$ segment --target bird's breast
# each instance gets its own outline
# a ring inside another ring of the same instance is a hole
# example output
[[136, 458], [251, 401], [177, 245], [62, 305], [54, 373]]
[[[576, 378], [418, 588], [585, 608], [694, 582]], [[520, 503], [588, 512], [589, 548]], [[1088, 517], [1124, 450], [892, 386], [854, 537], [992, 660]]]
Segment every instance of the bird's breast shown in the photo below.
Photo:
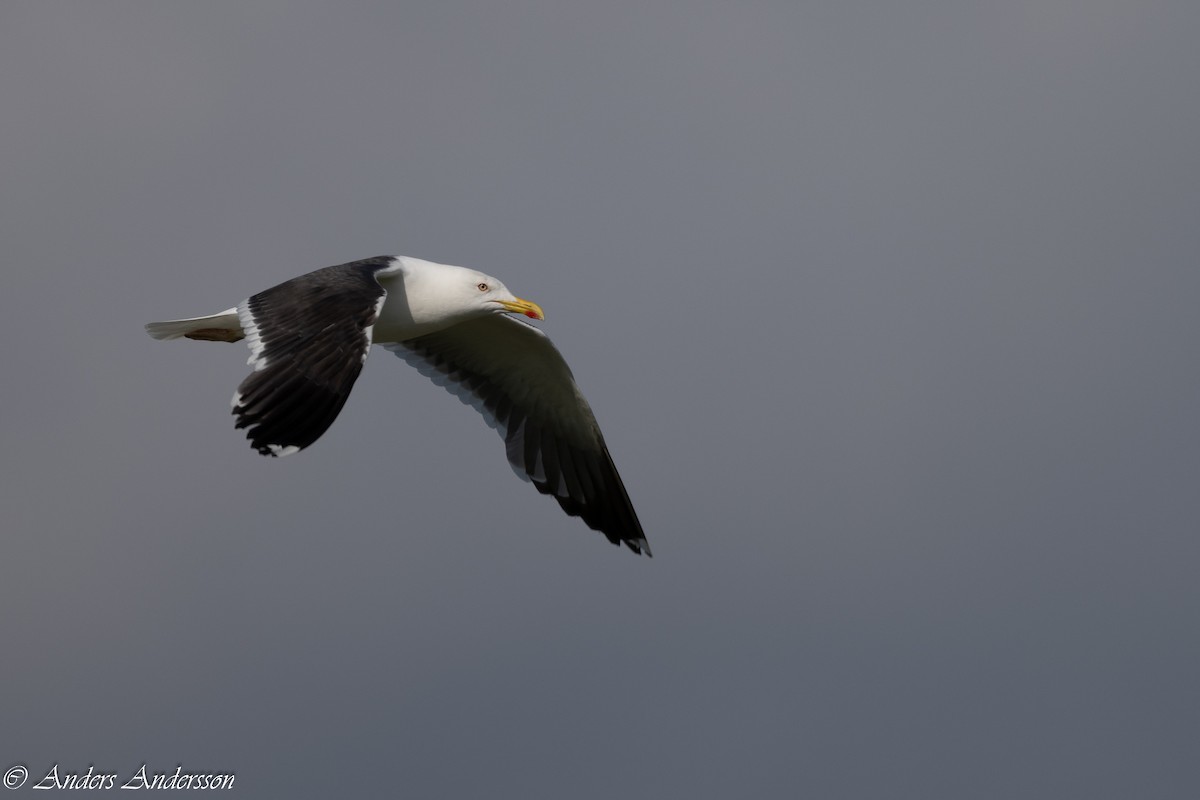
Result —
[[385, 297], [374, 326], [372, 340], [376, 343], [388, 343], [405, 341], [450, 327], [462, 320], [443, 313], [436, 313], [434, 309], [420, 303], [412, 304], [401, 283], [396, 289], [389, 287], [388, 293]]

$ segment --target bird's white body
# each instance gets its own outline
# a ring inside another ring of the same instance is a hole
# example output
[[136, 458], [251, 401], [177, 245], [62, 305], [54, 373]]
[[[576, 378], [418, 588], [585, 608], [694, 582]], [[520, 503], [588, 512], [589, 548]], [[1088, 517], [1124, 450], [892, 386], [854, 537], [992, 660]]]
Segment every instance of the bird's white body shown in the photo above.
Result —
[[[386, 292], [380, 303], [372, 334], [372, 342], [380, 344], [402, 342], [438, 331], [472, 318], [489, 315], [503, 309], [494, 304], [500, 301], [514, 302], [518, 300], [500, 281], [479, 271], [405, 256], [397, 256], [394, 265], [376, 271], [375, 277]], [[148, 324], [147, 329], [152, 337], [165, 340], [183, 337], [205, 340], [237, 341], [248, 335], [239, 316], [239, 306], [215, 314]], [[479, 285], [487, 285], [487, 291], [479, 291]]]

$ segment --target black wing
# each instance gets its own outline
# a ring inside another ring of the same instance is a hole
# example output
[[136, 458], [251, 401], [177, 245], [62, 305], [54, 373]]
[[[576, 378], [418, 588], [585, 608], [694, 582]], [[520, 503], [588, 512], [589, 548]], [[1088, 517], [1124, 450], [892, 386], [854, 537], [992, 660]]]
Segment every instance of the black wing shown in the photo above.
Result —
[[518, 476], [533, 483], [540, 493], [553, 495], [567, 514], [581, 517], [588, 526], [603, 533], [612, 544], [623, 542], [635, 552], [651, 555], [645, 535], [592, 412], [560, 353], [541, 330], [509, 316], [491, 316], [462, 323], [441, 331], [397, 344], [383, 345], [463, 401], [477, 409], [505, 441], [508, 460]]
[[239, 319], [252, 352], [248, 362], [255, 370], [242, 382], [234, 396], [232, 412], [237, 418], [236, 428], [249, 428], [247, 435], [253, 447], [264, 455], [287, 455], [312, 444], [330, 427], [345, 403], [367, 357], [372, 341], [372, 329], [387, 294], [375, 275], [394, 266], [395, 258], [378, 257], [317, 270], [252, 296], [238, 307]]

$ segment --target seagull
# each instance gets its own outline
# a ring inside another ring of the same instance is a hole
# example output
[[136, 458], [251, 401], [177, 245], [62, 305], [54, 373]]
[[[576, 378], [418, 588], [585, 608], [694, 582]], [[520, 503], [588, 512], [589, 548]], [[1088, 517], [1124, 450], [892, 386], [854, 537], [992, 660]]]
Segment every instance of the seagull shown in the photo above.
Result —
[[144, 327], [152, 338], [232, 342], [247, 341], [251, 371], [232, 397], [232, 412], [254, 449], [265, 456], [286, 456], [308, 447], [324, 434], [341, 411], [374, 342], [385, 347], [477, 411], [504, 440], [508, 462], [517, 476], [554, 498], [568, 515], [579, 517], [614, 544], [623, 543], [635, 553], [652, 556], [643, 530], [591, 409], [561, 354], [540, 329], [513, 314], [544, 321], [540, 306], [515, 296], [498, 280], [475, 270], [403, 256], [379, 256], [312, 271], [254, 295], [235, 307], [208, 316], [149, 323]]

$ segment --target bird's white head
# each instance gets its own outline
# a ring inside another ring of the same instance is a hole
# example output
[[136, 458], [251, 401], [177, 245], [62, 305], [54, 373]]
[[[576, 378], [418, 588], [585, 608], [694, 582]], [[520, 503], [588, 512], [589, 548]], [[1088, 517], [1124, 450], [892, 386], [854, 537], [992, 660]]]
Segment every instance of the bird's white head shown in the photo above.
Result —
[[405, 290], [408, 294], [408, 303], [416, 322], [461, 320], [498, 313], [514, 313], [540, 320], [545, 319], [542, 310], [536, 303], [514, 296], [501, 281], [483, 273], [467, 268], [430, 262], [410, 257], [402, 257]]
[[471, 278], [474, 282], [475, 300], [482, 303], [484, 309], [493, 313], [518, 313], [533, 319], [544, 320], [542, 309], [536, 303], [515, 296], [498, 280], [482, 273], [471, 270], [464, 270], [472, 274]]

